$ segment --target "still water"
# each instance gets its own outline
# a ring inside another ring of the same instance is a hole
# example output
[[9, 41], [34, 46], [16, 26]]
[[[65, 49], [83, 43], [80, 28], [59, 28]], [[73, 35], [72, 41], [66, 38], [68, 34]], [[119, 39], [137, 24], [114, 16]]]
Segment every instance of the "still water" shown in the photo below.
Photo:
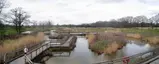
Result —
[[135, 54], [147, 51], [154, 48], [155, 47], [150, 46], [149, 44], [143, 43], [139, 41], [129, 40], [127, 44], [122, 49], [117, 51], [117, 53], [110, 55], [103, 55], [105, 54], [99, 55], [91, 51], [88, 47], [88, 42], [86, 38], [82, 37], [78, 37], [77, 40], [76, 44], [76, 48], [72, 51], [69, 57], [53, 57], [46, 61], [45, 63], [48, 64], [90, 64], [102, 61], [113, 59], [122, 57], [126, 56], [130, 56]]

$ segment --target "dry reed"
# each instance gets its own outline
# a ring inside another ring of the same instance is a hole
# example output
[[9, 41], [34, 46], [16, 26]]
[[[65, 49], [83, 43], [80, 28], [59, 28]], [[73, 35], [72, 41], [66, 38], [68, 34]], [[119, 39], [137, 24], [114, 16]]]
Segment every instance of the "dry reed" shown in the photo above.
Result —
[[151, 44], [159, 44], [159, 36], [155, 36], [151, 37], [146, 37], [142, 39], [145, 41], [146, 41]]
[[5, 53], [13, 51], [17, 49], [23, 49], [24, 46], [37, 44], [38, 43], [42, 41], [43, 41], [44, 37], [44, 34], [41, 32], [40, 32], [35, 36], [29, 35], [22, 37], [18, 39], [12, 40], [7, 40], [3, 42], [5, 44], [1, 45], [0, 44], [0, 49], [1, 53]]
[[88, 40], [91, 50], [96, 51], [97, 51], [97, 53], [105, 52], [103, 53], [107, 54], [110, 54], [115, 52], [119, 49], [122, 48], [126, 41], [125, 38], [125, 34], [120, 32], [121, 31], [115, 32], [110, 32], [106, 31], [108, 32], [103, 32], [95, 34], [89, 34], [88, 36]]
[[139, 34], [134, 34], [128, 33], [126, 36], [130, 38], [141, 39], [143, 37]]

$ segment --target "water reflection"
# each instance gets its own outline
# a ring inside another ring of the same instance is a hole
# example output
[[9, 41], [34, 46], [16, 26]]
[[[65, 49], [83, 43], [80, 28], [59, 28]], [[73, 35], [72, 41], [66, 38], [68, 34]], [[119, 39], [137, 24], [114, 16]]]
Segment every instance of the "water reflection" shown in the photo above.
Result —
[[153, 49], [153, 47], [152, 47], [148, 44], [137, 41], [129, 41], [123, 49], [123, 51], [125, 55], [125, 56], [129, 56], [137, 54], [143, 52], [147, 51], [151, 49]]

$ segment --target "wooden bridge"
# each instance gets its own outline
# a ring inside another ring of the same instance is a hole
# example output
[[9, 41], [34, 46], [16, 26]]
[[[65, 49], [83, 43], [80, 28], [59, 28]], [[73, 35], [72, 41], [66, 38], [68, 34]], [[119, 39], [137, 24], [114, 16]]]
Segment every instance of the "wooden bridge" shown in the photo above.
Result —
[[29, 53], [28, 51], [26, 55], [23, 54], [23, 56], [16, 59], [12, 58], [15, 60], [11, 60], [4, 62], [8, 64], [10, 64], [8, 63], [13, 64], [25, 64], [26, 62], [30, 62], [26, 59], [24, 58], [26, 57], [31, 60], [32, 59], [34, 58], [41, 53], [50, 47], [49, 41], [48, 41], [46, 42], [45, 42], [39, 46], [35, 48], [32, 50], [29, 51]]
[[[43, 43], [39, 45], [41, 46], [38, 46], [34, 49], [30, 51], [24, 56], [24, 53], [23, 56], [18, 58], [19, 59], [15, 58], [12, 60], [8, 59], [10, 57], [6, 57], [6, 59], [7, 59], [9, 60], [5, 61], [5, 63], [9, 64], [7, 63], [14, 64], [25, 64], [25, 62], [31, 62], [28, 60], [31, 60], [35, 58], [39, 55], [44, 51], [48, 49], [49, 48], [51, 48], [56, 49], [57, 47], [57, 50], [65, 49], [69, 49], [68, 50], [73, 48], [75, 45], [75, 44], [77, 37], [72, 36], [68, 38], [66, 42], [62, 44], [58, 44], [56, 40], [56, 42], [52, 42], [51, 40], [47, 40]], [[26, 57], [27, 57], [27, 59], [23, 59]], [[20, 63], [17, 63], [18, 62]]]

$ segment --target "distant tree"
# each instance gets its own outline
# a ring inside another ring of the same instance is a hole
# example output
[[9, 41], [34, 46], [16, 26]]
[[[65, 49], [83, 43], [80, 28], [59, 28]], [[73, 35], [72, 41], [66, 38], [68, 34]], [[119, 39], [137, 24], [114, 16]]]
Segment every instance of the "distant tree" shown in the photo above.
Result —
[[11, 21], [10, 21], [15, 27], [15, 29], [19, 35], [22, 31], [22, 27], [24, 26], [25, 23], [26, 25], [29, 20], [30, 16], [31, 15], [29, 15], [23, 10], [21, 9], [23, 8], [17, 7], [19, 8], [12, 9], [11, 12]]
[[45, 26], [49, 28], [50, 28], [54, 25], [53, 24], [51, 20], [47, 21], [46, 20]]
[[6, 35], [5, 34], [5, 27], [4, 29], [5, 25], [1, 22], [3, 21], [0, 21], [0, 36]]
[[150, 18], [149, 21], [150, 25], [148, 26], [151, 27], [153, 30], [154, 26], [154, 22], [152, 18]]
[[30, 23], [32, 23], [32, 27], [35, 28], [37, 27], [37, 21], [34, 20]]
[[[70, 26], [83, 27], [110, 27], [121, 28], [125, 28], [140, 27], [150, 27], [151, 25], [152, 29], [156, 24], [156, 27], [159, 26], [159, 14], [153, 17], [154, 18], [149, 19], [145, 16], [138, 16], [134, 17], [130, 16], [123, 17], [116, 20], [117, 19], [113, 19], [108, 21], [98, 21], [93, 23], [87, 24], [73, 25]], [[69, 25], [68, 25], [62, 25], [60, 26], [69, 27]]]
[[150, 18], [151, 22], [153, 22], [155, 25], [155, 27], [158, 27], [159, 21], [159, 14], [156, 15]]
[[2, 13], [3, 9], [7, 7], [8, 5], [6, 0], [0, 0], [0, 13]]

